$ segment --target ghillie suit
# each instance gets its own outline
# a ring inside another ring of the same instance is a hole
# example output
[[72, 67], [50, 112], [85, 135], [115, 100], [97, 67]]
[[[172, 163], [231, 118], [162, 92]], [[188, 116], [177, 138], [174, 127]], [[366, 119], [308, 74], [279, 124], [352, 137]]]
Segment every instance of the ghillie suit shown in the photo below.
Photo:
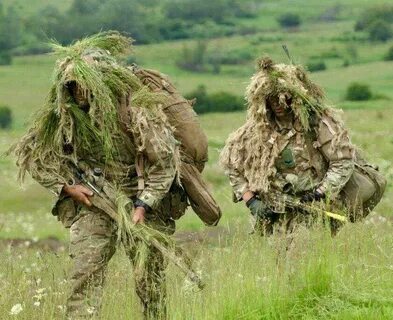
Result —
[[[287, 195], [298, 197], [317, 188], [322, 189], [333, 204], [344, 203], [349, 210], [352, 221], [367, 214], [379, 201], [383, 193], [385, 185], [383, 177], [362, 159], [350, 140], [337, 111], [323, 103], [324, 94], [322, 90], [310, 80], [302, 68], [294, 65], [276, 64], [269, 58], [262, 58], [258, 64], [258, 71], [252, 78], [246, 93], [248, 107], [246, 123], [229, 136], [221, 156], [220, 161], [230, 179], [234, 191], [235, 201], [239, 201], [247, 190], [254, 192], [275, 212], [285, 214], [288, 210], [285, 201]], [[284, 108], [290, 108], [294, 121], [288, 126], [279, 124], [269, 103], [273, 97]], [[367, 183], [364, 187], [358, 184], [359, 173]], [[362, 174], [366, 169], [370, 173], [366, 175]]]
[[[70, 231], [70, 254], [74, 261], [74, 266], [71, 272], [72, 292], [66, 309], [70, 317], [92, 316], [98, 312], [100, 306], [103, 286], [108, 262], [114, 253], [118, 242], [122, 241], [134, 267], [137, 293], [141, 300], [146, 318], [165, 319], [165, 280], [164, 271], [166, 263], [162, 252], [157, 250], [154, 246], [144, 245], [142, 250], [136, 250], [140, 241], [133, 241], [127, 214], [132, 213], [131, 202], [136, 200], [141, 201], [153, 210], [146, 213], [146, 225], [169, 235], [174, 232], [176, 218], [185, 210], [187, 203], [177, 201], [178, 207], [173, 207], [173, 194], [168, 191], [179, 182], [180, 155], [173, 130], [161, 108], [168, 98], [163, 94], [151, 92], [134, 74], [118, 63], [117, 56], [128, 51], [131, 46], [131, 39], [114, 32], [106, 32], [81, 40], [68, 47], [54, 45], [55, 54], [60, 56], [55, 68], [53, 85], [43, 109], [36, 115], [33, 125], [28, 132], [13, 148], [20, 170], [19, 175], [22, 180], [27, 171], [40, 183], [60, 196], [53, 211]], [[93, 200], [97, 195], [92, 197], [93, 207], [87, 207], [76, 203], [61, 192], [64, 184], [80, 184], [76, 171], [88, 181], [94, 183], [102, 194], [118, 207], [119, 219], [115, 221]]]

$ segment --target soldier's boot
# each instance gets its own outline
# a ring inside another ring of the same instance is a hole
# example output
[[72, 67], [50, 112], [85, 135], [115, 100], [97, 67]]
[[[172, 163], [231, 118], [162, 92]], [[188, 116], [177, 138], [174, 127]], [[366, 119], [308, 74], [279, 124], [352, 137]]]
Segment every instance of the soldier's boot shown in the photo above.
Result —
[[149, 320], [167, 320], [167, 300], [165, 274], [166, 263], [162, 254], [156, 248], [148, 248], [149, 252], [143, 262], [136, 262], [134, 269], [135, 275], [136, 292], [141, 302], [143, 310], [144, 319]]
[[67, 310], [66, 314], [68, 319], [84, 319], [93, 317], [97, 315], [100, 309], [102, 300], [103, 286], [105, 279], [108, 262], [115, 252], [116, 244], [113, 221], [104, 213], [100, 211], [93, 212], [83, 208], [79, 219], [70, 227], [70, 254], [74, 264], [70, 276], [70, 281], [72, 286], [70, 295], [67, 302]]

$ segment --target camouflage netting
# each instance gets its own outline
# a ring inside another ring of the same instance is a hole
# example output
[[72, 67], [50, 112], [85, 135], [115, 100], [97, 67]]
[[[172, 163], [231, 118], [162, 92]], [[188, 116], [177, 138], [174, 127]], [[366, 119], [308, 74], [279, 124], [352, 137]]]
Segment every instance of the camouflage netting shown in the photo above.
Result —
[[[324, 95], [322, 89], [311, 81], [306, 73], [301, 67], [296, 65], [274, 64], [270, 58], [266, 57], [258, 60], [258, 68], [246, 90], [246, 98], [248, 105], [247, 117], [244, 125], [230, 135], [222, 152], [220, 158], [221, 165], [225, 168], [231, 168], [239, 172], [244, 172], [243, 176], [247, 178], [250, 190], [261, 193], [267, 193], [270, 187], [269, 178], [276, 174], [275, 161], [281, 152], [278, 148], [277, 140], [280, 139], [280, 134], [275, 129], [272, 121], [273, 113], [267, 103], [269, 97], [276, 97], [281, 105], [288, 109], [286, 101], [291, 100], [290, 108], [294, 115], [295, 119], [299, 122], [305, 133], [315, 130], [313, 124], [318, 117], [325, 115], [329, 117], [335, 122], [341, 124], [336, 111], [323, 103]], [[334, 140], [340, 141], [336, 136]], [[332, 147], [336, 144], [333, 140]]]
[[[78, 154], [93, 154], [93, 146], [101, 146], [106, 160], [111, 160], [116, 152], [113, 137], [119, 136], [120, 129], [119, 118], [119, 106], [122, 101], [132, 105], [131, 120], [126, 127], [139, 138], [137, 142], [138, 151], [142, 152], [144, 148], [144, 134], [146, 130], [146, 120], [155, 123], [148, 127], [158, 130], [154, 134], [161, 143], [157, 147], [171, 149], [160, 136], [163, 131], [172, 130], [169, 126], [165, 116], [159, 105], [165, 102], [165, 96], [158, 93], [153, 93], [133, 74], [119, 63], [117, 58], [131, 50], [133, 40], [116, 32], [104, 32], [75, 42], [72, 46], [65, 47], [53, 42], [54, 55], [59, 56], [54, 72], [53, 83], [44, 106], [34, 117], [32, 127], [11, 150], [17, 157], [17, 163], [19, 167], [19, 176], [22, 181], [27, 171], [40, 181], [57, 179], [61, 183], [66, 183], [73, 180], [73, 172], [64, 164], [72, 162], [76, 164]], [[75, 102], [70, 93], [69, 83], [76, 83], [80, 89], [89, 106], [88, 112], [84, 112]]]

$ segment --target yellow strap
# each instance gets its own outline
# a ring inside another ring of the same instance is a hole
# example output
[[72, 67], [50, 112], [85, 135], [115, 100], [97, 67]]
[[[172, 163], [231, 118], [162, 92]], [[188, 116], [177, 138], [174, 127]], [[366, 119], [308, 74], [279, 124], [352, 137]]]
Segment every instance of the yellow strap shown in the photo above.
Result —
[[341, 215], [326, 211], [323, 212], [329, 217], [343, 222], [347, 222], [349, 220], [346, 217]]

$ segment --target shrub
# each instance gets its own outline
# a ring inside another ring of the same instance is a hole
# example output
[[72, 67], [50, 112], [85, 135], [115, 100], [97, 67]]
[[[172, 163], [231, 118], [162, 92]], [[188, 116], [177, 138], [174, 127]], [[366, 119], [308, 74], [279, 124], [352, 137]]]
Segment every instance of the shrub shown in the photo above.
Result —
[[200, 114], [211, 112], [230, 112], [243, 110], [244, 102], [243, 98], [226, 92], [218, 92], [210, 95], [208, 94], [205, 86], [199, 85], [197, 89], [190, 93], [186, 95], [186, 99], [192, 99], [196, 98], [196, 103], [194, 107], [195, 111]]
[[7, 51], [5, 52], [0, 52], [0, 65], [10, 65], [12, 62], [12, 58], [11, 54]]
[[393, 34], [390, 24], [382, 20], [376, 20], [368, 27], [369, 39], [372, 41], [382, 41], [384, 42], [392, 38]]
[[124, 63], [127, 65], [137, 64], [137, 57], [134, 55], [129, 55], [124, 58]]
[[372, 93], [368, 85], [355, 82], [349, 85], [346, 91], [346, 97], [345, 95], [346, 100], [353, 101], [361, 101], [370, 100], [372, 97]]
[[327, 69], [326, 65], [324, 61], [310, 61], [307, 65], [307, 69], [311, 72], [322, 71]]
[[230, 112], [243, 110], [244, 102], [243, 98], [234, 95], [226, 92], [218, 92], [208, 96], [210, 105], [211, 105], [211, 111], [214, 112]]
[[386, 57], [385, 55], [385, 60], [388, 61], [393, 61], [393, 44], [388, 50]]
[[287, 28], [298, 27], [301, 23], [301, 21], [300, 16], [294, 13], [287, 13], [279, 16], [277, 19], [281, 27]]
[[344, 59], [342, 65], [342, 67], [346, 68], [346, 67], [350, 66], [350, 61], [348, 59]]
[[377, 20], [381, 20], [386, 22], [387, 23], [393, 23], [393, 5], [389, 4], [385, 4], [383, 5], [379, 5], [368, 8], [364, 11], [357, 21], [355, 25], [355, 31], [358, 31], [367, 30], [372, 23]]
[[202, 41], [198, 41], [195, 48], [190, 48], [184, 45], [182, 55], [176, 62], [178, 67], [185, 70], [197, 72], [201, 72], [205, 70], [205, 59], [207, 48], [207, 43]]
[[12, 123], [12, 113], [10, 108], [6, 106], [0, 106], [0, 128], [3, 129], [7, 129], [11, 127]]

